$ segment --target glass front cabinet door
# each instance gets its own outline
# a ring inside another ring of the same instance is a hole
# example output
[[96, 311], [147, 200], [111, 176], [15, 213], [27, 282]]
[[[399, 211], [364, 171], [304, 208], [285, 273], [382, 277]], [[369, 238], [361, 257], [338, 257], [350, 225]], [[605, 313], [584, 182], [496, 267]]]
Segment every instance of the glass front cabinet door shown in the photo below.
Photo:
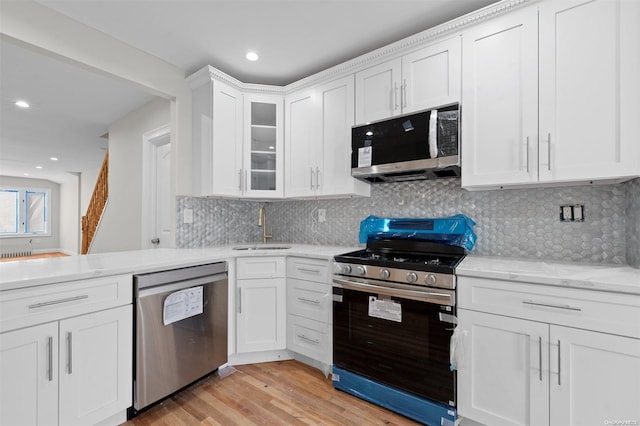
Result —
[[283, 198], [283, 106], [284, 100], [282, 96], [274, 95], [268, 95], [250, 94], [245, 96], [245, 122], [244, 163], [243, 189], [245, 197], [270, 198]]

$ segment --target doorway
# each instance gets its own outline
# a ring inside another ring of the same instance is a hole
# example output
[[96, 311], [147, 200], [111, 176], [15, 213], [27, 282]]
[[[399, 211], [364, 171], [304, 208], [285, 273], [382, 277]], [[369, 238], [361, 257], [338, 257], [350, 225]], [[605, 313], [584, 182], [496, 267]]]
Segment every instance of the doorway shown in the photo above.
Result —
[[172, 246], [173, 232], [170, 197], [171, 171], [171, 128], [169, 124], [143, 134], [143, 181], [142, 226], [142, 249], [159, 248], [167, 248]]

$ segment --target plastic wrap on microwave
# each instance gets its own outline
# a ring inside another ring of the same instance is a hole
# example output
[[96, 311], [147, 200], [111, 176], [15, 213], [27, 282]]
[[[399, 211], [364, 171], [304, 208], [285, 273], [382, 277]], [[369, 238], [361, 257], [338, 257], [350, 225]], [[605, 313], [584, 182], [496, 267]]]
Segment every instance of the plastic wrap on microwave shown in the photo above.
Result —
[[458, 214], [453, 216], [441, 218], [382, 218], [372, 215], [361, 221], [360, 226], [359, 239], [360, 243], [366, 243], [369, 238], [397, 238], [420, 239], [433, 241], [464, 248], [468, 252], [472, 251], [477, 238], [474, 231], [475, 221], [463, 214]]

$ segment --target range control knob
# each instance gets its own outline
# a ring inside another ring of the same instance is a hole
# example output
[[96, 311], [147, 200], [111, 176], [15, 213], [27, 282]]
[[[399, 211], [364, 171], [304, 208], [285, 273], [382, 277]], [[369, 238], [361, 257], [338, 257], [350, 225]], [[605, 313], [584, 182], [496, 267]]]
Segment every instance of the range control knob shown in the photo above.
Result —
[[365, 275], [366, 271], [365, 267], [360, 265], [356, 267], [355, 273], [358, 275]]
[[437, 281], [437, 277], [433, 274], [427, 274], [425, 278], [425, 283], [429, 285], [435, 285]]
[[347, 274], [351, 273], [352, 269], [350, 264], [349, 266], [348, 264], [346, 265], [342, 265], [341, 269], [342, 271], [342, 273]]
[[418, 279], [418, 277], [416, 273], [414, 272], [409, 272], [406, 277], [406, 280], [410, 283], [415, 283]]
[[388, 279], [390, 275], [390, 273], [388, 269], [381, 269], [379, 273], [379, 277], [382, 279]]

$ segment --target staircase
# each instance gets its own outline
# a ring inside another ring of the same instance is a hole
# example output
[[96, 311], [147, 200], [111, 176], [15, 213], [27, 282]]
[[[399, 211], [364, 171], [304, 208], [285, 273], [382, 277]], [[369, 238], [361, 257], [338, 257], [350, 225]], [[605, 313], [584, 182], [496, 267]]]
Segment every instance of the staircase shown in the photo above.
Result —
[[87, 254], [101, 218], [108, 199], [108, 151], [107, 151], [100, 170], [86, 214], [82, 218], [82, 241], [81, 254]]

